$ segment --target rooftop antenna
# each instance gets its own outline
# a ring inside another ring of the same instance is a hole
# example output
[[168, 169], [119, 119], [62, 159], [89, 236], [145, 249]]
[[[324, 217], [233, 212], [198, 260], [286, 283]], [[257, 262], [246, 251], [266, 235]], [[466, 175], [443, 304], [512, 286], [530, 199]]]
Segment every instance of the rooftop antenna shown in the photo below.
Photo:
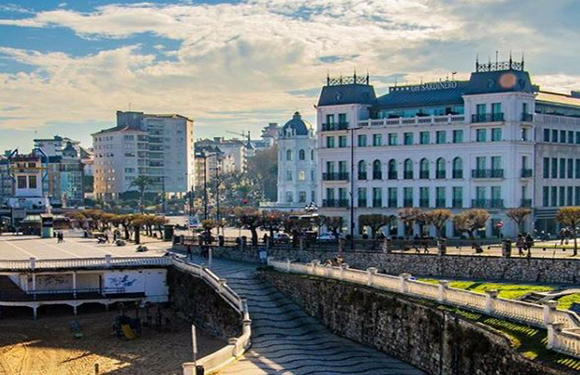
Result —
[[496, 66], [498, 63], [498, 58], [499, 54], [497, 50], [496, 51]]
[[512, 66], [512, 51], [510, 48], [509, 61], [509, 67], [511, 70]]
[[478, 71], [479, 67], [479, 57], [477, 52], [476, 54], [476, 72]]
[[354, 68], [354, 73], [353, 75], [355, 85], [357, 82], [356, 68]]
[[369, 71], [367, 68], [366, 81], [367, 85], [369, 85], [370, 81]]
[[330, 86], [330, 80], [329, 71], [327, 68], [327, 86]]
[[524, 69], [524, 51], [522, 51], [522, 55], [521, 66], [522, 72]]

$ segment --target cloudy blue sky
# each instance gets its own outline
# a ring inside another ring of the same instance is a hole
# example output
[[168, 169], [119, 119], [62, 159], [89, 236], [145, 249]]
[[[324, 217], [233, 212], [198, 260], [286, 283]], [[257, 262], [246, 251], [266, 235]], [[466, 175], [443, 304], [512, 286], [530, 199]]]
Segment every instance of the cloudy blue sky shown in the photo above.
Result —
[[547, 89], [562, 91], [580, 88], [580, 55], [578, 48], [580, 37], [580, 2], [576, 0], [281, 0], [199, 1], [0, 0], [0, 150], [17, 147], [29, 149], [34, 136], [66, 135], [89, 145], [91, 132], [114, 124], [115, 111], [131, 109], [154, 113], [179, 113], [196, 119], [197, 137], [227, 135], [226, 131], [250, 130], [256, 135], [267, 122], [284, 122], [298, 109], [312, 122], [317, 94], [328, 72], [332, 75], [369, 72], [378, 92], [383, 92], [395, 79], [412, 83], [445, 77], [455, 70], [462, 79], [472, 70], [476, 53], [483, 59], [499, 50], [501, 58], [507, 59], [510, 49], [517, 58], [525, 51], [526, 63], [536, 83]]

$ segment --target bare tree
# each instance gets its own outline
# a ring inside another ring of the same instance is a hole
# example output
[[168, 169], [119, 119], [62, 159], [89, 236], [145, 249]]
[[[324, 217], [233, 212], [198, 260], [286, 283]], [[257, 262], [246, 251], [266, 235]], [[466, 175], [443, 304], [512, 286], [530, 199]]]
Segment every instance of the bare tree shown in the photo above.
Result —
[[393, 222], [395, 216], [390, 216], [379, 214], [370, 214], [366, 215], [361, 215], [359, 218], [359, 223], [361, 227], [366, 226], [370, 227], [371, 231], [371, 237], [374, 239], [378, 231], [383, 227]]
[[518, 208], [511, 208], [506, 211], [506, 215], [517, 225], [519, 234], [523, 234], [523, 226], [528, 216], [530, 216], [532, 212], [531, 208], [522, 207]]
[[408, 239], [412, 231], [414, 223], [420, 221], [424, 220], [424, 212], [422, 209], [413, 207], [402, 208], [402, 209], [398, 211], [398, 216], [400, 220], [402, 220], [405, 226], [405, 237]]
[[322, 220], [323, 223], [326, 227], [337, 239], [339, 238], [339, 234], [342, 228], [343, 224], [343, 218], [341, 217], [335, 217], [325, 216]]
[[437, 233], [437, 237], [440, 238], [442, 237], [442, 232], [443, 228], [448, 220], [453, 216], [450, 210], [444, 209], [435, 209], [430, 211], [429, 211], [424, 214], [424, 220], [427, 225], [432, 225], [435, 229]]
[[480, 252], [484, 251], [480, 247], [475, 240], [475, 232], [478, 230], [484, 229], [490, 217], [489, 213], [483, 209], [471, 209], [462, 212], [454, 217], [454, 225], [457, 230], [461, 232], [467, 233], [469, 237], [473, 242], [473, 246], [476, 250], [476, 252]]
[[558, 210], [555, 218], [557, 222], [564, 226], [568, 228], [572, 234], [574, 241], [574, 251], [573, 256], [576, 256], [578, 254], [577, 233], [578, 228], [577, 228], [580, 224], [580, 207], [563, 207]]

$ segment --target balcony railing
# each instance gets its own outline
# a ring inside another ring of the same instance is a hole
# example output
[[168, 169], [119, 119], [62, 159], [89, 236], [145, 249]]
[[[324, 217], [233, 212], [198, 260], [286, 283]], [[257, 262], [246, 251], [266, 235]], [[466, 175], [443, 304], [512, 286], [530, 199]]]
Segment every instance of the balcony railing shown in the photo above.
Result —
[[403, 202], [403, 207], [413, 207], [413, 199], [404, 199]]
[[436, 179], [445, 179], [446, 177], [446, 171], [444, 170], [437, 170], [436, 173]]
[[456, 198], [452, 200], [452, 207], [455, 208], [463, 208], [463, 199]]
[[346, 122], [342, 123], [338, 123], [326, 124], [322, 124], [322, 131], [331, 131], [344, 130], [348, 129], [348, 123]]
[[419, 206], [425, 208], [429, 207], [429, 199], [420, 199], [419, 202]]
[[367, 200], [365, 199], [359, 199], [358, 202], [358, 207], [367, 207]]
[[323, 207], [348, 207], [349, 205], [349, 201], [345, 199], [326, 199], [324, 200], [323, 201]]
[[420, 125], [435, 124], [439, 125], [446, 124], [462, 123], [466, 120], [464, 115], [456, 115], [448, 114], [450, 115], [436, 116], [419, 116], [407, 118], [407, 117], [375, 119], [362, 120], [358, 122], [358, 126], [365, 127], [392, 126], [409, 125]]
[[435, 206], [438, 208], [442, 208], [446, 207], [446, 199], [437, 198], [435, 202]]
[[502, 208], [504, 207], [503, 203], [503, 199], [473, 199], [472, 202], [472, 208]]
[[420, 171], [419, 178], [422, 179], [429, 179], [429, 171]]
[[521, 177], [523, 178], [532, 177], [533, 173], [533, 170], [531, 169], [522, 169], [521, 172]]
[[520, 206], [523, 207], [531, 207], [532, 205], [532, 199], [521, 199]]
[[411, 171], [404, 171], [404, 179], [413, 179], [413, 172]]
[[463, 170], [453, 170], [452, 173], [452, 177], [455, 179], [462, 179], [463, 177]]
[[504, 121], [504, 113], [490, 113], [488, 114], [473, 114], [472, 117], [472, 123], [476, 123], [495, 122], [499, 122]]
[[336, 173], [332, 172], [333, 173], [323, 173], [323, 180], [328, 181], [347, 181], [349, 178], [349, 174], [346, 172], [340, 172]]
[[503, 178], [504, 176], [504, 170], [502, 169], [475, 169], [473, 170], [472, 171], [472, 178]]
[[522, 121], [531, 122], [533, 122], [534, 116], [533, 114], [529, 113], [522, 113], [522, 118], [521, 116]]
[[374, 172], [373, 173], [373, 180], [381, 180], [382, 178], [382, 172], [378, 172], [376, 171]]
[[373, 207], [378, 208], [382, 207], [382, 199], [373, 199]]
[[396, 180], [398, 179], [398, 175], [396, 171], [389, 171], [388, 174], [388, 179], [391, 180]]
[[388, 207], [393, 208], [393, 207], [397, 207], [397, 199], [388, 199], [387, 204], [388, 202]]
[[367, 178], [367, 172], [359, 172], [358, 175], [358, 179], [361, 180], [366, 180]]

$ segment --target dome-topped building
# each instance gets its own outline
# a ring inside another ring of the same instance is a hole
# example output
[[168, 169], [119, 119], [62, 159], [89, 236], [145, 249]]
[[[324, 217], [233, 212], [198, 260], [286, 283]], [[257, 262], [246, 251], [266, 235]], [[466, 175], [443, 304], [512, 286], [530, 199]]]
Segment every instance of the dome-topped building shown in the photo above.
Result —
[[292, 118], [281, 128], [278, 140], [278, 146], [279, 150], [278, 159], [278, 200], [276, 205], [278, 209], [295, 210], [303, 209], [306, 206], [316, 201], [316, 139], [311, 125], [304, 121], [299, 112], [295, 112]]

